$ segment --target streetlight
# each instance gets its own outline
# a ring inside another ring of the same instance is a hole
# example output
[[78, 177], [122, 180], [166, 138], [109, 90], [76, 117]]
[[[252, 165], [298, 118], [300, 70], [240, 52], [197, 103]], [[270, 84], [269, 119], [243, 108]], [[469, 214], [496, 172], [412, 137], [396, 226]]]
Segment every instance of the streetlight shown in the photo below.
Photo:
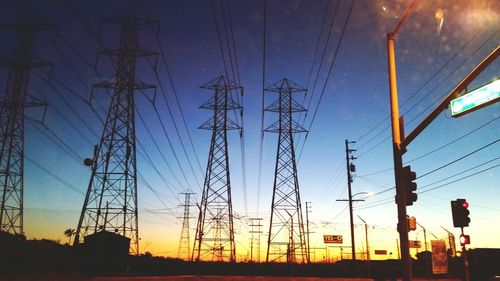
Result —
[[365, 229], [365, 242], [366, 246], [367, 260], [370, 260], [369, 241], [368, 243], [368, 226], [366, 221], [358, 215], [356, 216], [364, 223]]
[[363, 199], [352, 199], [357, 195], [359, 195], [364, 194], [368, 196], [372, 195], [374, 193], [368, 192], [359, 192], [351, 196], [349, 191], [349, 195], [350, 195], [348, 199], [338, 199], [335, 201], [340, 201], [349, 202], [350, 216], [351, 239], [352, 256], [352, 260], [356, 260], [355, 252], [355, 248], [354, 229], [353, 213], [352, 202], [366, 201]]

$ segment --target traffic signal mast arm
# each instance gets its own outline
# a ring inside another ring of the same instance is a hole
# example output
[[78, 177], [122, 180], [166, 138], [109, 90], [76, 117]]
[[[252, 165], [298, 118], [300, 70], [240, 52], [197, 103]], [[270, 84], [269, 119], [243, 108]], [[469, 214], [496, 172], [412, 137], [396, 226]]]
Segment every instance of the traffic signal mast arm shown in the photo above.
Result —
[[450, 101], [457, 97], [461, 93], [474, 81], [483, 70], [496, 60], [500, 52], [500, 46], [496, 46], [498, 47], [491, 53], [479, 64], [461, 81], [451, 90], [448, 94], [438, 105], [421, 123], [417, 125], [411, 133], [406, 136], [402, 136], [402, 142], [401, 140], [400, 148], [403, 152], [406, 151], [406, 147], [443, 111], [449, 106]]

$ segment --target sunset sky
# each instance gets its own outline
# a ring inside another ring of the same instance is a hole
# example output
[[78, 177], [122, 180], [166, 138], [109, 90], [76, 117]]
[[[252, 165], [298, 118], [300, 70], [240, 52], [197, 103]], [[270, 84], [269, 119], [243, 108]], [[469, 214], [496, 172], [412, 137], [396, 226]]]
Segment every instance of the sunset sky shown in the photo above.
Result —
[[[101, 21], [134, 11], [138, 16], [160, 20], [159, 41], [150, 27], [140, 28], [140, 46], [160, 53], [157, 68], [159, 81], [147, 61], [142, 59], [137, 67], [137, 76], [142, 81], [158, 85], [155, 110], [150, 101], [151, 93], [137, 93], [138, 180], [140, 249], [160, 256], [176, 256], [182, 222], [182, 192], [195, 191], [194, 198], [199, 204], [210, 142], [210, 131], [196, 129], [211, 117], [210, 112], [197, 108], [213, 94], [198, 87], [226, 72], [220, 49], [228, 61], [226, 40], [218, 41], [216, 22], [224, 36], [223, 21], [232, 23], [239, 74], [243, 88], [245, 165], [243, 165], [241, 139], [237, 132], [229, 132], [230, 158], [237, 258], [243, 261], [249, 253], [249, 218], [263, 217], [261, 248], [264, 257], [269, 223], [277, 139], [276, 134], [265, 134], [261, 144], [262, 100], [268, 106], [277, 96], [262, 92], [264, 64], [266, 87], [285, 77], [308, 89], [308, 95], [295, 98], [310, 110], [307, 115], [296, 114], [296, 120], [311, 132], [297, 137], [298, 173], [303, 212], [306, 201], [310, 203], [311, 248], [324, 248], [322, 234], [343, 234], [345, 252], [349, 253], [350, 241], [348, 203], [335, 201], [347, 198], [344, 140], [354, 141], [356, 171], [352, 185], [353, 193], [372, 192], [373, 196], [357, 195], [354, 210], [357, 248], [360, 253], [365, 242], [363, 218], [369, 226], [369, 242], [371, 250], [385, 249], [396, 257], [397, 223], [390, 124], [386, 34], [394, 29], [410, 0], [355, 0], [350, 14], [351, 0], [268, 0], [266, 15], [263, 0], [170, 0], [126, 1], [0, 0], [1, 23], [17, 23], [30, 11], [38, 18], [55, 23], [58, 28], [39, 32], [34, 54], [53, 63], [51, 78], [47, 81], [48, 69], [38, 69], [33, 72], [29, 93], [49, 103], [44, 126], [40, 125], [43, 109], [28, 109], [25, 130], [25, 231], [28, 238], [46, 238], [67, 242], [64, 229], [76, 228], [90, 176], [90, 169], [83, 165], [83, 159], [92, 155], [93, 146], [99, 142], [110, 97], [105, 91], [94, 91], [91, 108], [86, 102], [90, 97], [92, 84], [114, 74], [108, 58], [100, 55], [96, 73], [92, 66], [102, 47], [97, 38], [100, 29], [103, 44], [109, 47], [119, 42], [119, 28]], [[459, 229], [453, 227], [450, 201], [463, 197], [470, 202], [471, 224], [465, 231], [470, 235], [472, 248], [500, 248], [500, 179], [500, 104], [496, 103], [464, 116], [452, 119], [449, 109], [442, 113], [409, 147], [403, 159], [417, 173], [418, 201], [407, 209], [427, 231], [427, 240], [447, 239], [446, 228], [458, 237]], [[396, 39], [396, 54], [400, 111], [405, 117], [405, 132], [410, 132], [456, 84], [500, 44], [500, 1], [490, 0], [419, 1]], [[500, 63], [496, 61], [469, 86], [471, 90], [499, 78]], [[15, 37], [11, 30], [1, 29], [0, 58], [11, 55]], [[411, 240], [423, 240], [423, 229], [419, 227], [409, 235]], [[265, 128], [276, 120], [276, 114], [264, 113]], [[0, 82], [5, 85], [8, 69], [2, 68]], [[266, 19], [265, 62], [263, 49], [264, 19]], [[260, 145], [263, 149], [262, 166], [258, 167]], [[317, 251], [316, 260], [322, 259], [325, 251]], [[329, 255], [339, 255], [339, 249], [331, 249]], [[193, 238], [196, 221], [190, 220]]]

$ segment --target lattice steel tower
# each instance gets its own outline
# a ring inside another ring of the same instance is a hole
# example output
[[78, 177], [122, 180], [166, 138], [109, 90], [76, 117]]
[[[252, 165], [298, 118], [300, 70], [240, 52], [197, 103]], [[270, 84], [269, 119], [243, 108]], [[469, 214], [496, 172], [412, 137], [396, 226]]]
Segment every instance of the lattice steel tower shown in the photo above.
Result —
[[285, 256], [287, 262], [295, 262], [298, 255], [303, 263], [307, 260], [306, 241], [302, 213], [293, 138], [294, 133], [307, 132], [304, 128], [294, 121], [292, 117], [293, 113], [306, 111], [306, 109], [292, 98], [292, 94], [302, 92], [306, 92], [306, 90], [285, 78], [267, 88], [266, 91], [279, 93], [278, 99], [273, 103], [264, 109], [265, 111], [274, 112], [279, 114], [279, 119], [263, 131], [267, 132], [278, 133], [278, 144], [276, 158], [271, 215], [266, 258], [266, 262], [273, 261], [282, 261]]
[[91, 164], [92, 173], [75, 236], [74, 245], [79, 244], [81, 238], [87, 235], [102, 231], [110, 231], [131, 239], [130, 249], [132, 253], [139, 254], [138, 234], [137, 183], [134, 91], [154, 88], [156, 87], [136, 80], [136, 68], [137, 58], [156, 54], [140, 47], [138, 40], [138, 30], [140, 26], [158, 24], [155, 20], [141, 19], [131, 15], [107, 22], [118, 24], [121, 30], [121, 35], [117, 49], [105, 49], [103, 53], [109, 55], [115, 62], [115, 77], [94, 85], [92, 87], [111, 89], [112, 95], [102, 136], [98, 145], [94, 150], [93, 161], [87, 161], [87, 164]]
[[185, 257], [189, 261], [191, 257], [190, 240], [190, 231], [189, 220], [193, 217], [190, 217], [190, 207], [195, 206], [190, 203], [190, 196], [195, 193], [184, 192], [186, 193], [182, 193], [185, 197], [185, 201], [183, 205], [179, 206], [184, 207], [183, 220], [182, 228], [180, 238], [178, 250], [178, 258], [182, 258]]
[[1, 135], [0, 162], [0, 231], [24, 235], [23, 224], [24, 164], [24, 126], [25, 108], [41, 106], [47, 106], [44, 102], [28, 94], [28, 87], [32, 68], [51, 66], [49, 62], [33, 56], [36, 35], [39, 31], [54, 27], [48, 23], [35, 23], [30, 15], [25, 22], [20, 24], [8, 24], [0, 25], [0, 28], [6, 28], [16, 31], [16, 45], [13, 51], [14, 55], [12, 59], [0, 62], [1, 66], [9, 67], [6, 90], [0, 102], [0, 130]]
[[200, 129], [212, 130], [212, 136], [201, 202], [193, 251], [193, 260], [229, 261], [233, 263], [236, 259], [233, 225], [233, 219], [229, 162], [227, 139], [227, 131], [242, 128], [228, 117], [228, 111], [242, 108], [241, 106], [231, 98], [231, 92], [243, 93], [243, 87], [223, 76], [220, 76], [200, 88], [214, 90], [214, 96], [199, 108], [213, 110], [213, 117], [202, 125]]

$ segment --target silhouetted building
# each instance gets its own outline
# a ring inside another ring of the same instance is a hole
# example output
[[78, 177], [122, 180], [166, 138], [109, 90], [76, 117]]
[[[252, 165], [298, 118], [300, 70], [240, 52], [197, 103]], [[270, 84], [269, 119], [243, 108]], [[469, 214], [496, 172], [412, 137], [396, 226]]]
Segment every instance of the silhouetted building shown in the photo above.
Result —
[[113, 258], [124, 257], [128, 256], [130, 244], [131, 239], [115, 233], [107, 231], [101, 231], [84, 237], [84, 242], [83, 247], [86, 254], [92, 257], [101, 258]]

